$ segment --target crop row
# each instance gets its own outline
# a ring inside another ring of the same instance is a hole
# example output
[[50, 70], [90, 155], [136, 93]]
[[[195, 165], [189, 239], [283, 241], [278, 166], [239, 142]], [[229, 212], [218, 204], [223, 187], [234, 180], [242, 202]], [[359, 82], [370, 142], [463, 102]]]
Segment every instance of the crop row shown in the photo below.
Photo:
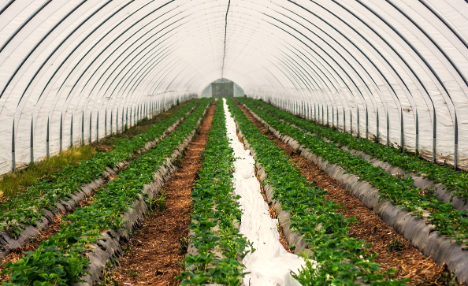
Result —
[[248, 105], [248, 107], [275, 129], [281, 133], [289, 136], [296, 140], [307, 149], [331, 163], [339, 166], [364, 180], [368, 181], [372, 186], [380, 190], [380, 196], [386, 199], [408, 211], [417, 218], [424, 218], [433, 225], [435, 230], [454, 239], [459, 243], [466, 242], [468, 235], [468, 214], [466, 211], [454, 210], [450, 204], [439, 201], [434, 194], [423, 194], [420, 189], [413, 186], [413, 180], [409, 178], [403, 179], [389, 174], [379, 167], [376, 167], [366, 160], [355, 156], [346, 151], [341, 149], [332, 143], [326, 142], [321, 138], [317, 136], [306, 134], [302, 131], [289, 125], [266, 112], [252, 105]]
[[293, 276], [304, 285], [358, 285], [358, 280], [368, 283], [380, 283], [377, 285], [405, 285], [405, 281], [395, 280], [390, 279], [392, 272], [379, 273], [380, 265], [374, 262], [375, 255], [366, 252], [366, 244], [362, 241], [348, 236], [349, 225], [357, 221], [352, 218], [344, 218], [339, 212], [339, 207], [336, 202], [325, 199], [326, 191], [307, 182], [300, 172], [290, 161], [283, 150], [279, 149], [274, 143], [261, 133], [232, 100], [227, 101], [231, 112], [234, 116], [243, 135], [255, 151], [257, 160], [265, 170], [267, 177], [264, 183], [274, 187], [274, 199], [281, 204], [283, 210], [291, 213], [291, 229], [302, 235], [305, 242], [309, 244], [312, 255], [312, 259], [316, 261], [318, 266], [309, 260], [304, 268]]
[[4, 285], [69, 285], [74, 282], [78, 282], [86, 272], [89, 261], [85, 254], [90, 251], [91, 244], [95, 243], [103, 231], [111, 229], [117, 231], [121, 229], [125, 223], [122, 216], [142, 194], [145, 185], [152, 182], [155, 172], [192, 131], [201, 119], [208, 103], [205, 99], [186, 119], [175, 131], [162, 140], [152, 149], [131, 163], [116, 179], [111, 181], [93, 197], [93, 202], [89, 205], [78, 209], [72, 214], [62, 218], [61, 228], [49, 239], [41, 243], [37, 250], [27, 252], [23, 258], [16, 262], [5, 264], [6, 268], [3, 274], [11, 273], [10, 284]]
[[250, 106], [254, 105], [263, 109], [273, 115], [316, 135], [324, 137], [342, 146], [346, 146], [351, 149], [364, 152], [380, 160], [401, 168], [406, 172], [411, 172], [417, 175], [421, 175], [432, 180], [437, 183], [441, 183], [449, 189], [453, 191], [453, 196], [458, 196], [462, 198], [466, 201], [468, 200], [468, 173], [459, 170], [455, 170], [448, 166], [443, 166], [434, 164], [419, 157], [403, 152], [391, 147], [382, 145], [364, 138], [357, 138], [347, 133], [343, 133], [331, 128], [317, 125], [310, 121], [298, 117], [260, 101], [246, 98], [242, 98], [240, 101]]
[[233, 195], [232, 172], [234, 158], [232, 149], [229, 144], [225, 122], [225, 115], [222, 100], [218, 100], [215, 114], [206, 147], [203, 153], [203, 166], [199, 173], [199, 178], [192, 192], [193, 208], [192, 222], [190, 226], [191, 233], [190, 237], [191, 245], [197, 251], [190, 251], [184, 261], [186, 270], [177, 277], [181, 280], [181, 285], [195, 285], [215, 283], [229, 285], [240, 285], [244, 267], [238, 260], [239, 256], [243, 257], [246, 253], [247, 240], [240, 234], [236, 224], [240, 223], [241, 213], [238, 203]]
[[167, 128], [171, 126], [185, 115], [196, 105], [201, 102], [193, 101], [178, 110], [168, 118], [163, 119], [151, 127], [145, 132], [132, 138], [127, 138], [116, 140], [115, 144], [115, 148], [108, 152], [98, 153], [88, 160], [81, 161], [75, 165], [71, 165], [55, 173], [51, 179], [42, 181], [33, 186], [9, 201], [4, 203], [0, 207], [0, 231], [7, 231], [14, 236], [18, 236], [24, 226], [33, 224], [43, 216], [45, 209], [53, 210], [56, 206], [57, 202], [68, 198], [75, 193], [84, 185], [102, 176], [107, 167], [114, 168], [121, 162], [131, 160], [134, 152], [144, 147], [147, 142], [152, 141], [163, 135]]

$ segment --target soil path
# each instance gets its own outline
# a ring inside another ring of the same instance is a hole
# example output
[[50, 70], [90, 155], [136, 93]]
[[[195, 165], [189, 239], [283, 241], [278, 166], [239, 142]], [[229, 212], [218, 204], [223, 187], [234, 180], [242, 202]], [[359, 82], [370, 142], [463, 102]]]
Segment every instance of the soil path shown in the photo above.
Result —
[[202, 165], [201, 160], [201, 153], [205, 148], [215, 109], [215, 105], [211, 105], [200, 128], [200, 132], [190, 144], [187, 149], [178, 169], [173, 176], [164, 186], [166, 210], [160, 211], [156, 210], [151, 212], [142, 223], [142, 229], [130, 241], [124, 248], [128, 251], [119, 262], [119, 267], [115, 269], [114, 274], [107, 274], [108, 279], [121, 285], [179, 285], [179, 281], [173, 278], [183, 270], [183, 266], [179, 264], [186, 255], [179, 250], [180, 240], [188, 236], [192, 204], [191, 193], [196, 176]]
[[273, 141], [290, 156], [292, 161], [301, 172], [308, 182], [313, 182], [317, 187], [328, 190], [326, 199], [335, 201], [342, 206], [342, 214], [346, 217], [355, 217], [359, 223], [352, 224], [349, 231], [350, 236], [366, 241], [369, 244], [373, 244], [369, 249], [369, 253], [377, 253], [378, 255], [374, 261], [382, 265], [382, 269], [385, 270], [392, 268], [398, 271], [396, 275], [397, 278], [411, 278], [413, 282], [408, 285], [432, 285], [430, 281], [441, 275], [443, 268], [438, 266], [432, 259], [425, 256], [400, 235], [391, 227], [386, 224], [372, 211], [346, 190], [335, 180], [310, 161], [296, 153], [290, 146], [283, 142], [266, 129], [263, 124], [256, 120], [247, 109], [240, 105], [239, 106], [247, 116], [263, 134], [268, 136]]

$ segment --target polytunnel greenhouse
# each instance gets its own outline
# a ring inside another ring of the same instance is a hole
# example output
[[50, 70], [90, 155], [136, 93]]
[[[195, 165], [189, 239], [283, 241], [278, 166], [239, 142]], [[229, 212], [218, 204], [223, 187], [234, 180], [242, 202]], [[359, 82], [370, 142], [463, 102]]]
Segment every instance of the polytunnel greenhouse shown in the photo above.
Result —
[[468, 1], [458, 0], [117, 0], [0, 0], [0, 283], [6, 285], [468, 285]]

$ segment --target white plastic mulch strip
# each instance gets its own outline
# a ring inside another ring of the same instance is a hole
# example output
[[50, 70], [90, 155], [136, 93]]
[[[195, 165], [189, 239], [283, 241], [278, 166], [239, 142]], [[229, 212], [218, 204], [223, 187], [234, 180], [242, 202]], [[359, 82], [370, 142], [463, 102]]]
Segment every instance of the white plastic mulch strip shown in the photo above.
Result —
[[236, 159], [234, 163], [235, 171], [233, 175], [234, 191], [236, 195], [240, 195], [239, 204], [243, 213], [241, 219], [240, 231], [253, 245], [255, 251], [246, 255], [242, 262], [246, 267], [245, 272], [248, 273], [244, 278], [244, 285], [300, 285], [290, 274], [290, 270], [297, 272], [305, 263], [304, 259], [294, 254], [288, 253], [279, 242], [279, 234], [277, 229], [278, 221], [270, 217], [268, 207], [261, 194], [260, 185], [255, 175], [254, 166], [255, 162], [249, 150], [244, 150], [243, 144], [237, 139], [235, 123], [228, 109], [224, 99], [223, 98], [226, 117], [226, 122], [228, 137]]

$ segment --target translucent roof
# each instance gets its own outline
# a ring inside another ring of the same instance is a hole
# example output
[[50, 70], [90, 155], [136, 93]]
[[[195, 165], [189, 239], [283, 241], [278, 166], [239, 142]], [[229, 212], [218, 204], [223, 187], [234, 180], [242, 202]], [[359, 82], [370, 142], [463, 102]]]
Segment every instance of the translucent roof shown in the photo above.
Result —
[[340, 129], [370, 137], [377, 136], [381, 142], [420, 152], [425, 157], [453, 163], [463, 168], [468, 168], [468, 81], [468, 4], [462, 0], [250, 0], [176, 0], [170, 1], [126, 0], [102, 1], [0, 0], [0, 173], [4, 173], [19, 165], [51, 155], [74, 144], [91, 141], [110, 133], [110, 128], [121, 128], [123, 116], [130, 116], [129, 124], [134, 124], [135, 119], [164, 106], [200, 93], [211, 82], [220, 78], [229, 78], [242, 87], [248, 96], [264, 99], [281, 106], [333, 124]]

